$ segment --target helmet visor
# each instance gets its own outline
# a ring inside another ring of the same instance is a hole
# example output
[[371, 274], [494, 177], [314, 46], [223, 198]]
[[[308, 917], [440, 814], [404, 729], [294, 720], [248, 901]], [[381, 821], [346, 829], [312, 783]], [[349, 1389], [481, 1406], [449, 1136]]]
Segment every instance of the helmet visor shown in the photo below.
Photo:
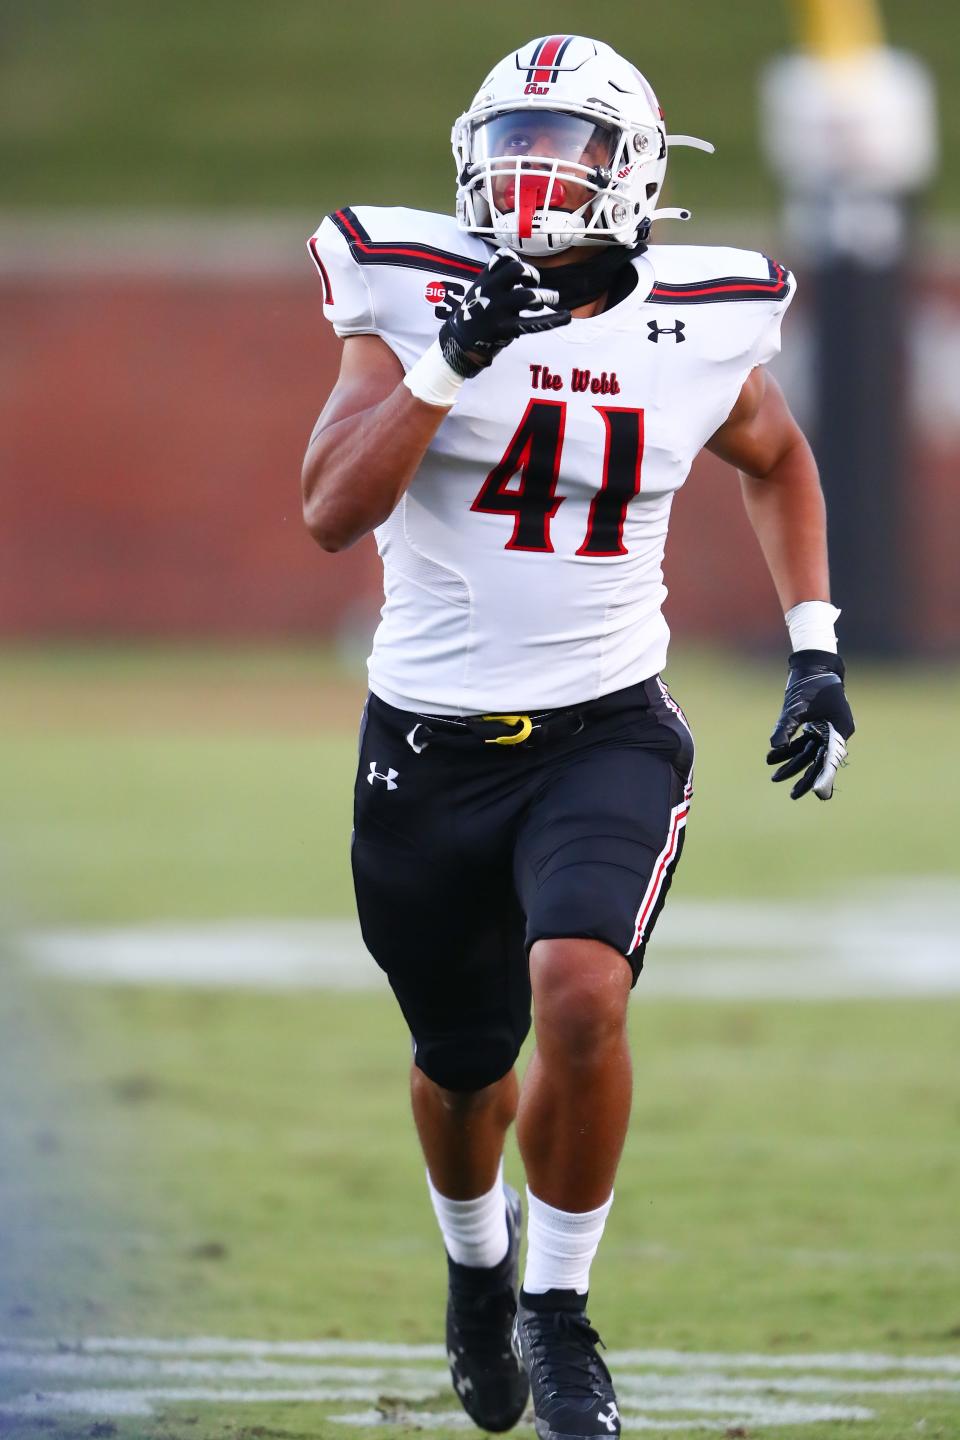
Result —
[[577, 115], [533, 108], [522, 108], [496, 115], [476, 124], [473, 137], [473, 160], [480, 163], [506, 159], [556, 160], [589, 168], [612, 166], [621, 133], [612, 127]]

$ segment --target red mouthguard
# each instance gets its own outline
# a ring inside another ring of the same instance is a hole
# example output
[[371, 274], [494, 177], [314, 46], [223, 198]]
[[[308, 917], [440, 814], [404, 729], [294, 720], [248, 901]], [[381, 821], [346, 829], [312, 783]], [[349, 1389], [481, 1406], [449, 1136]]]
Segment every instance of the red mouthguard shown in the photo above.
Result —
[[[550, 185], [549, 181], [546, 177], [538, 175], [521, 175], [519, 182], [519, 197], [517, 197], [517, 188], [513, 182], [509, 182], [505, 188], [504, 200], [508, 207], [518, 209], [518, 234], [521, 239], [530, 238], [532, 234], [532, 222], [535, 211], [545, 206]], [[551, 207], [563, 208], [566, 201], [565, 187], [562, 181], [556, 180], [553, 185], [550, 195]]]

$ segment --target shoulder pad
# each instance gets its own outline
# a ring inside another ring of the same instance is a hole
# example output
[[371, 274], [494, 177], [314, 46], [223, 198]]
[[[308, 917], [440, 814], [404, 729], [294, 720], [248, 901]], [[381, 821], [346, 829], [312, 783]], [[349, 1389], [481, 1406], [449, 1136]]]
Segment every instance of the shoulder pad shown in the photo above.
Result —
[[401, 207], [364, 207], [342, 209], [329, 217], [340, 231], [355, 262], [362, 267], [385, 266], [418, 269], [470, 281], [485, 267], [490, 253], [485, 245], [461, 231], [453, 217]]
[[649, 298], [652, 303], [675, 304], [699, 304], [729, 302], [789, 302], [795, 288], [793, 277], [780, 263], [760, 253], [726, 247], [657, 246], [649, 248], [646, 254], [653, 266], [656, 278]]
[[371, 292], [362, 270], [355, 262], [346, 239], [332, 216], [327, 216], [306, 244], [320, 276], [325, 312], [338, 336], [345, 336], [377, 332]]
[[749, 364], [765, 364], [780, 351], [780, 323], [796, 291], [796, 279], [782, 264], [758, 252], [726, 247], [658, 246], [647, 249], [646, 256], [652, 263], [656, 279], [648, 297], [648, 303], [674, 306], [731, 303], [747, 305], [755, 314], [755, 322], [748, 327], [754, 333], [749, 350]]
[[307, 244], [322, 279], [326, 312], [339, 336], [382, 331], [381, 321], [390, 324], [392, 287], [383, 266], [393, 270], [419, 270], [432, 275], [469, 283], [484, 269], [490, 255], [486, 246], [462, 232], [452, 217], [400, 207], [392, 208], [367, 206], [342, 209], [327, 216]]

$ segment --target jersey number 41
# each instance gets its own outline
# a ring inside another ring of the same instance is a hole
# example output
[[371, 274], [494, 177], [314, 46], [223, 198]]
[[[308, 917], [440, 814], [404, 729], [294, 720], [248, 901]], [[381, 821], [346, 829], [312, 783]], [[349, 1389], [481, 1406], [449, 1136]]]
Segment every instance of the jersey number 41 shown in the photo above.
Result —
[[[513, 531], [505, 546], [508, 550], [553, 552], [549, 524], [566, 497], [556, 495], [566, 417], [566, 402], [532, 399], [500, 462], [490, 471], [470, 509], [479, 513], [513, 515]], [[627, 506], [640, 489], [644, 439], [644, 410], [623, 407], [593, 406], [606, 426], [601, 486], [591, 502], [585, 539], [576, 553], [583, 556], [614, 556], [628, 553], [622, 539]], [[520, 479], [515, 489], [508, 484], [519, 472]]]

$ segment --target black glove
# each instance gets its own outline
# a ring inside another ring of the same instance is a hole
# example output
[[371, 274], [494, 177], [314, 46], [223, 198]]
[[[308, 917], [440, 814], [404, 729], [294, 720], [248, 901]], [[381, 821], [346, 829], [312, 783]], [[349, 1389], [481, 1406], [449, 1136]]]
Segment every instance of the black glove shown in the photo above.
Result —
[[855, 726], [844, 690], [844, 665], [836, 654], [809, 649], [791, 654], [783, 707], [770, 741], [771, 749], [767, 756], [767, 764], [781, 766], [772, 777], [774, 782], [782, 781], [804, 772], [791, 791], [791, 798], [798, 799], [812, 789], [819, 799], [827, 800], [832, 796], [835, 774], [846, 758], [846, 740], [854, 734]]
[[[457, 374], [470, 378], [489, 366], [500, 351], [520, 335], [539, 333], [571, 323], [570, 310], [545, 308], [558, 305], [558, 292], [540, 287], [540, 273], [506, 248], [499, 248], [440, 329], [439, 340], [443, 357]], [[522, 316], [523, 311], [543, 312]]]

